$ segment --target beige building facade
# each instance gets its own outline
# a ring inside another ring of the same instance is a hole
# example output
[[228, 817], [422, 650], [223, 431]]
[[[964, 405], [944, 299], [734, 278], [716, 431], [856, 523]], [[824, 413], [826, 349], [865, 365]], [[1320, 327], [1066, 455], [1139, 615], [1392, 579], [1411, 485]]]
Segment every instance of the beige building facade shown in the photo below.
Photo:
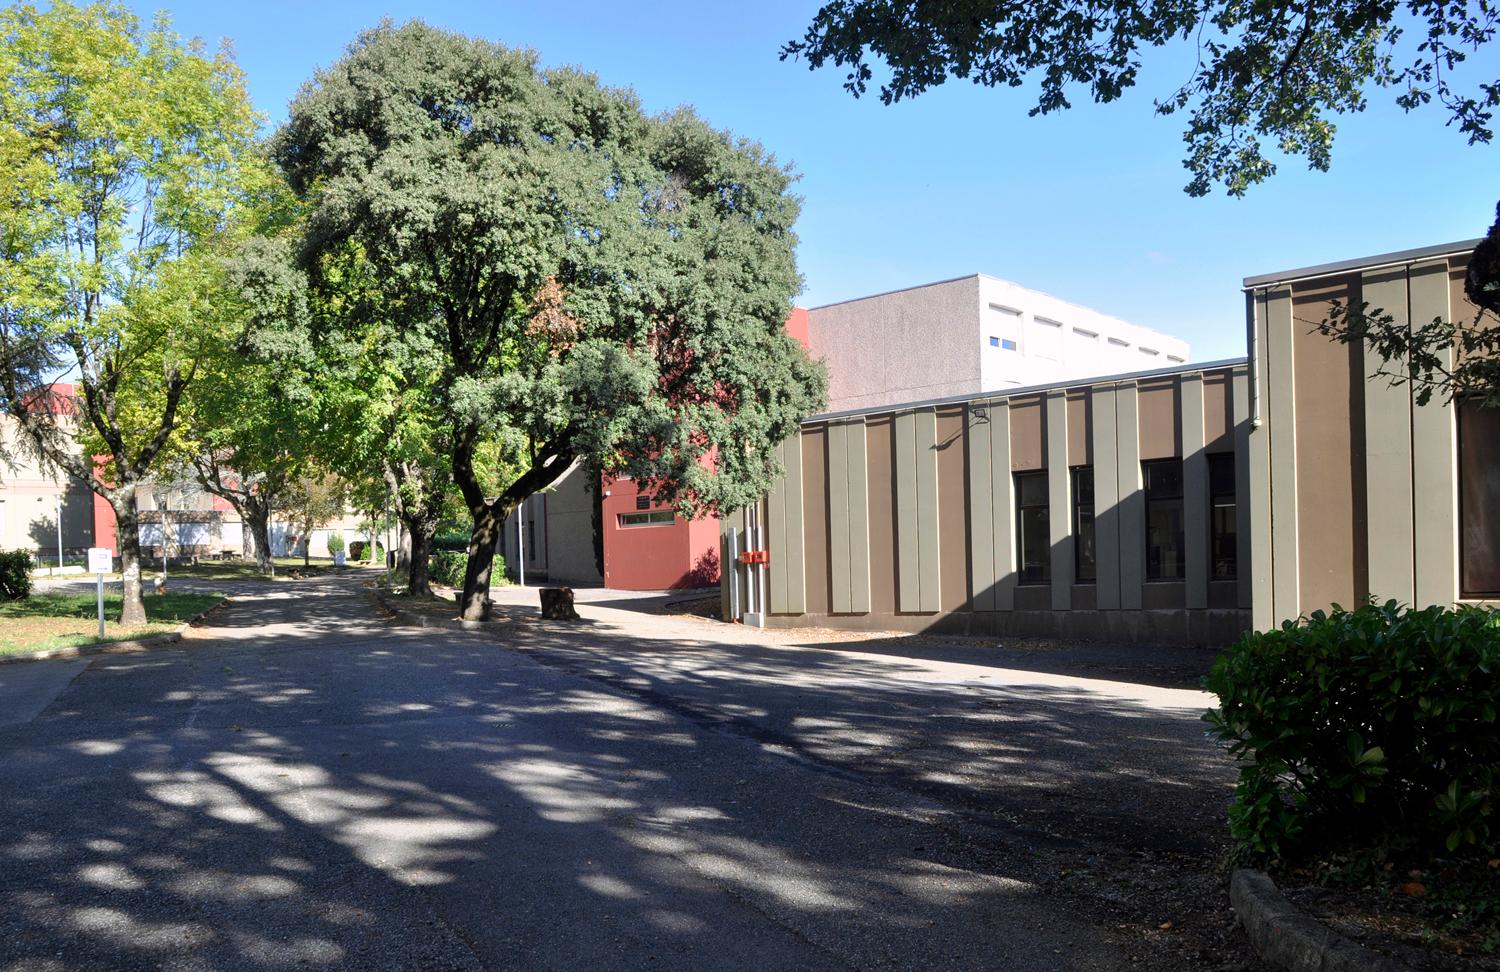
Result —
[[1447, 605], [1500, 598], [1500, 411], [1441, 399], [1419, 406], [1409, 384], [1373, 377], [1382, 364], [1358, 345], [1341, 344], [1317, 331], [1337, 302], [1382, 308], [1413, 325], [1478, 315], [1463, 295], [1463, 274], [1475, 240], [1245, 279], [1247, 358], [818, 415], [779, 450], [786, 473], [759, 506], [724, 520], [726, 563], [748, 548], [766, 551], [767, 564], [725, 572], [724, 609], [730, 615], [761, 615], [768, 624], [1076, 637], [1121, 641], [1219, 644], [1335, 604], [1355, 607], [1369, 598]]

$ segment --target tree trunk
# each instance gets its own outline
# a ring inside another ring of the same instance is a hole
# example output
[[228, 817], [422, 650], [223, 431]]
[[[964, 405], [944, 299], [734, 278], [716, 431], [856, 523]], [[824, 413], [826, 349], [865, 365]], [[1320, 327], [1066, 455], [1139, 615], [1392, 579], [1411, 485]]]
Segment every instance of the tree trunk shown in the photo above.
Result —
[[409, 575], [412, 561], [411, 554], [412, 546], [411, 537], [404, 520], [398, 520], [397, 529], [397, 545], [395, 567], [397, 576]]
[[269, 534], [270, 518], [268, 504], [255, 502], [251, 499], [240, 513], [250, 528], [257, 568], [263, 574], [274, 578], [274, 562]]
[[310, 567], [310, 536], [312, 529], [310, 523], [303, 532], [303, 536], [301, 538], [305, 567]]
[[371, 511], [369, 525], [369, 543], [367, 563], [370, 567], [376, 565], [379, 560], [379, 531], [377, 526], [380, 515], [379, 511]]
[[485, 620], [488, 615], [488, 600], [494, 556], [505, 518], [510, 511], [501, 501], [483, 504], [474, 512], [474, 523], [468, 548], [468, 559], [465, 572], [461, 617], [467, 620]]
[[408, 590], [410, 594], [428, 597], [433, 596], [428, 569], [432, 538], [435, 532], [433, 525], [413, 524], [406, 534], [410, 539], [408, 570]]
[[142, 598], [142, 576], [138, 513], [136, 507], [134, 487], [125, 487], [117, 490], [111, 498], [111, 504], [115, 514], [121, 566], [123, 600], [119, 622], [124, 627], [142, 627], [147, 621]]

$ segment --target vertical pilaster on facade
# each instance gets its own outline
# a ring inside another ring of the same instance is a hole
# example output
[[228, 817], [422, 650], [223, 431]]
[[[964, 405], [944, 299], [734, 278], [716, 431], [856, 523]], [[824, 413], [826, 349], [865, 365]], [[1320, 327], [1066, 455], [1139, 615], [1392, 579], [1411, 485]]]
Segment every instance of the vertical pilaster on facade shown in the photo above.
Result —
[[920, 549], [918, 541], [916, 431], [916, 417], [914, 412], [900, 412], [894, 417], [896, 513], [897, 609], [902, 612], [917, 612], [921, 611]]
[[828, 511], [829, 571], [832, 581], [832, 613], [867, 613], [870, 608], [870, 520], [865, 451], [864, 418], [828, 424]]
[[[1374, 348], [1365, 346], [1363, 363], [1364, 427], [1367, 518], [1368, 583], [1371, 595], [1381, 602], [1391, 598], [1410, 605], [1414, 594], [1412, 438], [1412, 399], [1410, 383], [1393, 384], [1375, 376], [1386, 366]], [[1396, 325], [1409, 328], [1407, 274], [1405, 267], [1363, 273], [1361, 283], [1362, 300], [1392, 316]]]
[[982, 401], [971, 403], [966, 412], [966, 427], [970, 544], [970, 573], [973, 587], [971, 594], [972, 609], [977, 612], [996, 611], [997, 552], [994, 546], [994, 519], [999, 514], [992, 498], [991, 457], [991, 441], [992, 403]]
[[1275, 625], [1272, 582], [1274, 563], [1272, 556], [1270, 430], [1266, 421], [1269, 354], [1267, 349], [1269, 301], [1264, 291], [1247, 296], [1247, 309], [1251, 316], [1252, 351], [1251, 364], [1253, 370], [1247, 385], [1250, 428], [1246, 431], [1247, 487], [1245, 494], [1250, 530], [1245, 533], [1240, 571], [1250, 573], [1252, 626], [1262, 631]]
[[938, 514], [938, 477], [936, 419], [936, 411], [932, 408], [925, 408], [915, 413], [916, 448], [914, 457], [916, 466], [918, 548], [920, 567], [918, 578], [920, 585], [920, 611], [934, 613], [940, 610], [940, 528]]
[[1116, 385], [1115, 396], [1116, 426], [1116, 478], [1118, 493], [1118, 524], [1120, 609], [1137, 611], [1142, 607], [1145, 558], [1145, 499], [1141, 479], [1138, 391], [1134, 382], [1123, 382]]
[[1271, 558], [1270, 562], [1272, 617], [1266, 627], [1300, 616], [1300, 593], [1296, 444], [1294, 329], [1291, 289], [1285, 288], [1267, 293], [1265, 305], [1265, 341], [1266, 366], [1261, 375], [1266, 398], [1266, 422], [1262, 429], [1269, 432]]
[[899, 566], [898, 610], [905, 612], [935, 612], [939, 610], [939, 552], [938, 548], [936, 422], [935, 410], [929, 408], [898, 414], [895, 419], [897, 500], [897, 538]]
[[1111, 385], [1094, 386], [1091, 396], [1095, 506], [1096, 595], [1097, 607], [1102, 610], [1117, 610], [1120, 606], [1119, 542], [1120, 528], [1115, 391]]
[[848, 602], [850, 613], [869, 613], [871, 599], [869, 518], [868, 509], [868, 467], [866, 426], [864, 418], [860, 417], [845, 423], [846, 470], [845, 474], [847, 507], [846, 523], [847, 535], [848, 582], [849, 586]]
[[777, 446], [777, 454], [785, 473], [776, 481], [767, 497], [768, 524], [771, 558], [769, 573], [770, 611], [779, 614], [801, 614], [805, 612], [805, 573], [802, 463], [801, 432]]
[[1015, 591], [1018, 580], [1016, 555], [1014, 485], [1011, 463], [1010, 407], [1007, 400], [999, 400], [990, 404], [990, 471], [992, 519], [993, 525], [992, 544], [996, 580], [994, 606], [997, 611], [1013, 611]]
[[[1457, 427], [1455, 410], [1438, 393], [1424, 406], [1414, 406], [1411, 414], [1412, 436], [1414, 539], [1414, 602], [1416, 606], [1453, 604], [1459, 597], [1457, 479]], [[1447, 260], [1414, 265], [1409, 270], [1411, 323], [1419, 325], [1440, 317], [1447, 322], [1457, 311], [1451, 307]]]
[[830, 611], [835, 614], [851, 614], [849, 539], [849, 497], [847, 441], [849, 428], [845, 423], [835, 421], [828, 424], [827, 452], [829, 539], [829, 564], [831, 587]]
[[[1236, 605], [1242, 609], [1252, 608], [1254, 562], [1252, 558], [1253, 532], [1250, 445], [1251, 425], [1248, 369], [1233, 371], [1231, 385], [1233, 433], [1235, 443], [1236, 545]], [[1253, 322], [1253, 303], [1250, 303], [1252, 318]]]
[[1181, 443], [1183, 466], [1185, 568], [1185, 604], [1188, 609], [1204, 609], [1208, 607], [1208, 588], [1210, 572], [1210, 554], [1209, 517], [1210, 508], [1208, 459], [1205, 450], [1205, 431], [1203, 377], [1200, 372], [1182, 375], [1179, 385]]
[[1071, 479], [1067, 453], [1068, 437], [1066, 392], [1061, 390], [1048, 393], [1045, 405], [1045, 428], [1046, 432], [1044, 461], [1048, 476], [1049, 525], [1051, 589], [1051, 606], [1053, 610], [1068, 610], [1071, 606], [1071, 589], [1074, 571], [1074, 544], [1072, 533]]

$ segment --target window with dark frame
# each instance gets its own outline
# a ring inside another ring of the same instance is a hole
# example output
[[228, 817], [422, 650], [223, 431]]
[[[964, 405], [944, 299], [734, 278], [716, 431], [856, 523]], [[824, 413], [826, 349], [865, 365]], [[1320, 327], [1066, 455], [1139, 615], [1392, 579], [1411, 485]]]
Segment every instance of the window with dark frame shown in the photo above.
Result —
[[1097, 557], [1095, 543], [1094, 500], [1094, 476], [1092, 467], [1082, 466], [1072, 468], [1073, 529], [1075, 560], [1075, 580], [1082, 584], [1096, 583], [1097, 578]]
[[1050, 542], [1048, 498], [1048, 480], [1046, 472], [1015, 473], [1017, 505], [1017, 542], [1019, 573], [1018, 582], [1023, 585], [1048, 583], [1050, 579]]
[[1210, 560], [1212, 580], [1234, 580], [1237, 576], [1237, 499], [1235, 457], [1232, 453], [1208, 455], [1210, 495]]
[[1182, 461], [1179, 459], [1142, 462], [1146, 504], [1146, 580], [1179, 580], [1185, 577]]
[[635, 506], [637, 510], [648, 510], [651, 506], [651, 497], [646, 494], [638, 494], [635, 500]]
[[675, 514], [674, 510], [654, 510], [656, 511], [626, 513], [618, 514], [618, 523], [621, 528], [650, 526], [668, 525], [674, 522]]
[[1476, 401], [1462, 401], [1458, 408], [1459, 458], [1459, 491], [1460, 597], [1467, 599], [1500, 597], [1500, 461], [1500, 408], [1484, 407]]

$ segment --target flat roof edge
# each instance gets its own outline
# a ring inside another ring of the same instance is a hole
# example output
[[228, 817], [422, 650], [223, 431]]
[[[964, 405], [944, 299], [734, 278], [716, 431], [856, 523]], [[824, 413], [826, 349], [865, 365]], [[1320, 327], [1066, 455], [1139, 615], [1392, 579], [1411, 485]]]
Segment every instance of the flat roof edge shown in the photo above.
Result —
[[902, 287], [880, 292], [814, 306], [805, 309], [815, 311], [882, 297], [959, 282], [972, 279], [976, 279], [985, 275], [977, 273], [973, 273], [965, 275]]
[[1478, 239], [1433, 245], [1371, 256], [1252, 276], [1243, 279], [1243, 288], [1248, 289], [1310, 278], [1337, 274], [1349, 271], [1416, 262], [1423, 259], [1457, 255], [1471, 252], [1483, 239]]
[[885, 414], [949, 404], [957, 404], [990, 399], [1031, 395], [1061, 389], [1083, 388], [1098, 385], [1248, 365], [1248, 355], [1199, 363], [1189, 363], [1156, 369], [1066, 380], [1035, 385], [975, 392], [930, 399], [821, 413], [802, 419], [803, 425], [859, 416]]

